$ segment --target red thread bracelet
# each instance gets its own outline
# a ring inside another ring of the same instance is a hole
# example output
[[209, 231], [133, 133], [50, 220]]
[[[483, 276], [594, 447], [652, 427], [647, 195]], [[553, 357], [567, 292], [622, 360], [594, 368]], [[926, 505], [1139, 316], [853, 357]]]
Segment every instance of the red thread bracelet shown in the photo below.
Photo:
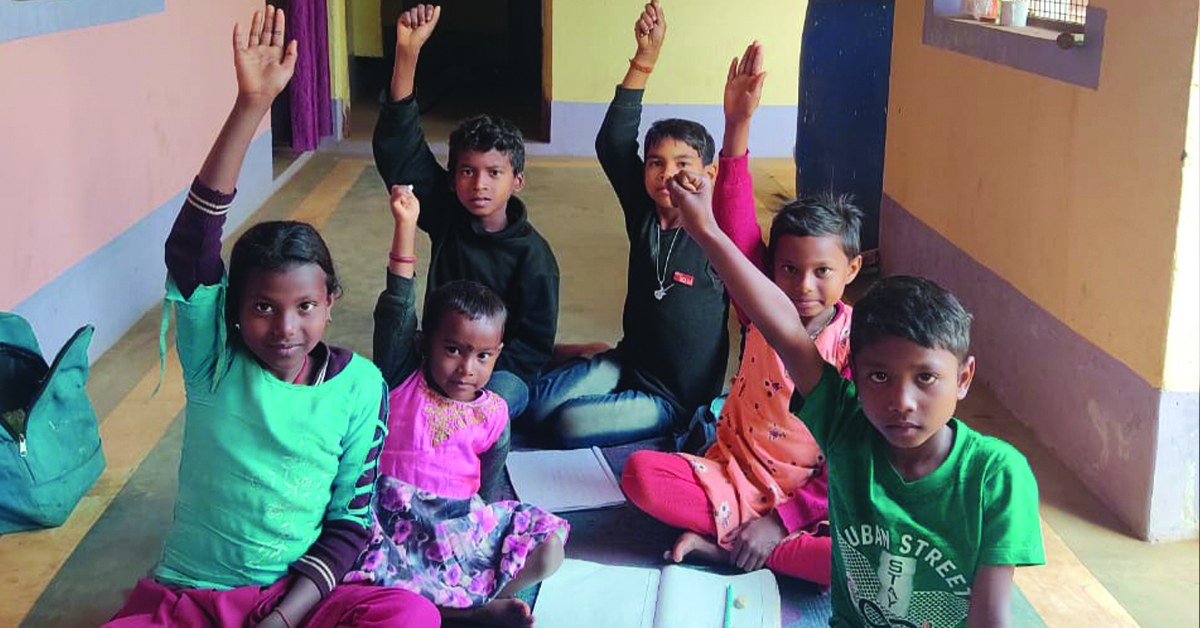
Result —
[[277, 607], [271, 611], [273, 613], [278, 614], [281, 619], [287, 628], [293, 628], [291, 623], [280, 609]]
[[629, 58], [629, 65], [636, 70], [648, 75], [652, 73], [653, 69], [653, 66], [645, 66], [640, 64], [636, 62], [634, 58]]
[[417, 260], [416, 256], [409, 257], [403, 256], [399, 256], [389, 253], [389, 258], [392, 262], [399, 263], [404, 263], [415, 264]]

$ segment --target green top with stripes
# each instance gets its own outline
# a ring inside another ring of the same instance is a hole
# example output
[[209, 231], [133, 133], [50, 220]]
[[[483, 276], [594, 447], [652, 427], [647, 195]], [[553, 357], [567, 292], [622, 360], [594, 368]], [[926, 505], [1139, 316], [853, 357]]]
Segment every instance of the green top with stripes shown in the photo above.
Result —
[[175, 307], [178, 328], [176, 342], [187, 394], [186, 418], [174, 521], [154, 578], [165, 584], [195, 588], [228, 589], [252, 585], [269, 585], [286, 574], [289, 566], [303, 556], [318, 538], [326, 521], [347, 520], [368, 526], [368, 507], [350, 508], [356, 496], [373, 491], [373, 486], [355, 487], [368, 468], [368, 454], [380, 444], [383, 379], [376, 366], [357, 354], [337, 376], [314, 386], [293, 385], [271, 376], [248, 352], [226, 337], [224, 314], [225, 284], [198, 287], [186, 300], [171, 281], [166, 299]]

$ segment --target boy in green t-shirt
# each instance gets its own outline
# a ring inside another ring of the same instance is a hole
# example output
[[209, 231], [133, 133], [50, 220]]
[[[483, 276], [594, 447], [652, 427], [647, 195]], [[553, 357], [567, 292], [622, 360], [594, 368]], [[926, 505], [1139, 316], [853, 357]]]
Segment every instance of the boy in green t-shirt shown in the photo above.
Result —
[[723, 278], [729, 292], [782, 358], [796, 386], [792, 408], [810, 430], [828, 459], [830, 517], [835, 541], [832, 575], [833, 627], [975, 628], [1009, 626], [1009, 599], [1015, 566], [1044, 564], [1036, 482], [1024, 457], [1006, 442], [979, 434], [953, 416], [957, 402], [966, 396], [974, 374], [976, 360], [968, 354], [971, 317], [953, 295], [932, 281], [913, 277], [882, 278], [855, 306], [849, 342], [853, 381], [844, 379], [820, 357], [788, 297], [758, 270], [718, 227], [711, 211], [711, 183], [683, 171], [669, 183], [672, 200], [680, 210], [685, 227]]

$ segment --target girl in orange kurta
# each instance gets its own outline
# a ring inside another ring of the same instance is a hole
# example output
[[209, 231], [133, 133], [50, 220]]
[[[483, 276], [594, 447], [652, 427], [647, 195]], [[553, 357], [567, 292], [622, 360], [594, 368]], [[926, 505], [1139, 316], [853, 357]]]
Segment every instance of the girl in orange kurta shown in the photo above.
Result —
[[[753, 325], [746, 325], [743, 358], [718, 422], [715, 443], [702, 456], [637, 451], [625, 466], [621, 485], [632, 502], [652, 516], [686, 530], [666, 557], [677, 562], [692, 554], [753, 570], [765, 566], [777, 572], [829, 585], [831, 539], [820, 532], [828, 511], [824, 458], [805, 426], [788, 409], [794, 387], [780, 359]], [[846, 285], [854, 279], [861, 265], [859, 234], [862, 213], [843, 198], [799, 199], [782, 208], [773, 221], [769, 247], [765, 246], [755, 219], [753, 189], [747, 165], [745, 142], [727, 129], [723, 158], [715, 192], [718, 224], [792, 299], [823, 357], [848, 376], [851, 307], [840, 302]], [[744, 71], [740, 68], [729, 78], [732, 85]], [[752, 45], [746, 56], [759, 55]]]

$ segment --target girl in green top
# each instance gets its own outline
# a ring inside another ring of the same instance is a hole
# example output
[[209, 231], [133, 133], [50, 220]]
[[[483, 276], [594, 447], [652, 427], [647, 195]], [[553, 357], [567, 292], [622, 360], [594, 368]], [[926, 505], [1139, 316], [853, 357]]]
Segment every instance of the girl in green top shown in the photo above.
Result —
[[239, 95], [195, 181], [167, 239], [168, 299], [177, 314], [176, 344], [186, 391], [186, 420], [173, 522], [157, 567], [137, 585], [108, 627], [117, 628], [164, 626], [367, 628], [438, 626], [440, 619], [434, 606], [418, 595], [399, 590], [339, 583], [369, 539], [369, 509], [387, 417], [386, 388], [379, 370], [365, 358], [321, 341], [340, 287], [327, 246], [312, 225], [296, 222], [258, 223], [236, 241], [227, 278], [220, 254], [222, 230], [244, 156], [265, 113], [291, 77], [297, 58], [296, 41], [284, 47], [284, 12], [268, 6], [265, 17], [256, 12], [249, 33], [234, 27], [234, 53]]

